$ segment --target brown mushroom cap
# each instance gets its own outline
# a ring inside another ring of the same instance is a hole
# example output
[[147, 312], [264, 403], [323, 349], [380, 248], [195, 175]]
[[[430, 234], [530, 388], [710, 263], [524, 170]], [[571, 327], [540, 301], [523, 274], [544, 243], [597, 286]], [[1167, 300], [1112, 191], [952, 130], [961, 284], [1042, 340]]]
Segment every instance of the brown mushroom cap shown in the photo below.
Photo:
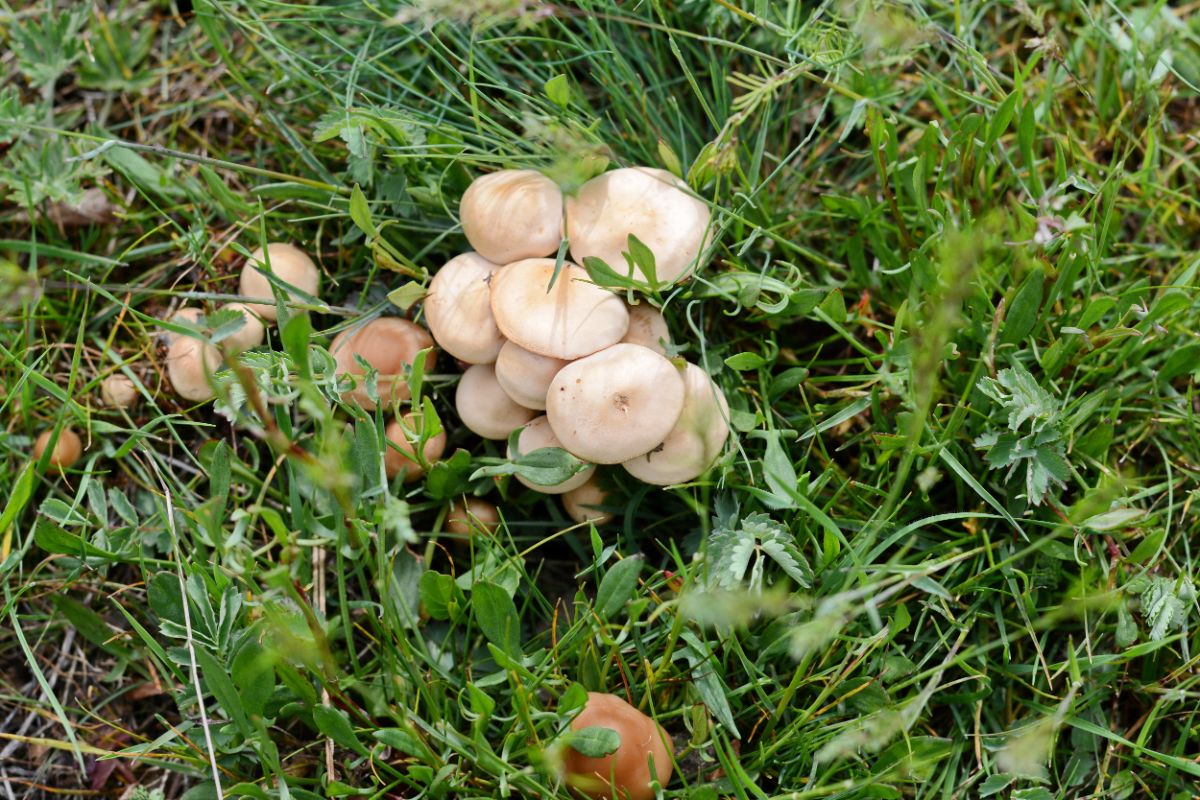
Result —
[[616, 695], [589, 691], [586, 706], [570, 725], [572, 732], [591, 727], [601, 727], [616, 730], [622, 743], [614, 753], [597, 759], [585, 756], [572, 747], [565, 748], [564, 763], [567, 780], [572, 787], [596, 800], [651, 800], [655, 795], [652, 778], [664, 787], [669, 783], [673, 770], [673, 742], [657, 722]]
[[671, 432], [683, 409], [685, 390], [680, 370], [670, 361], [655, 351], [638, 345], [621, 343], [567, 365], [554, 378], [547, 396], [547, 414], [552, 429], [567, 450], [583, 460], [601, 464], [620, 463], [652, 450]]
[[[581, 265], [586, 257], [600, 258], [619, 274], [627, 274], [628, 266], [623, 254], [628, 248], [628, 237], [632, 234], [654, 253], [657, 280], [664, 285], [674, 283], [686, 275], [706, 247], [709, 237], [710, 212], [707, 205], [688, 192], [683, 182], [665, 170], [634, 166], [606, 172], [586, 182], [573, 197], [568, 196], [566, 202], [567, 235], [572, 259]], [[646, 277], [637, 268], [633, 278], [646, 282]]]
[[689, 363], [684, 374], [686, 393], [683, 410], [675, 426], [658, 447], [623, 463], [624, 468], [635, 477], [647, 483], [658, 485], [670, 485], [692, 480], [702, 475], [719, 455], [729, 434], [727, 402], [721, 390], [702, 368]]
[[596, 352], [619, 341], [627, 332], [629, 321], [625, 305], [615, 294], [592, 283], [585, 270], [566, 262], [548, 292], [555, 268], [555, 259], [526, 259], [509, 265], [495, 274], [492, 281], [491, 304], [496, 323], [504, 336], [530, 352], [569, 361]]
[[234, 302], [222, 306], [222, 310], [230, 310], [240, 312], [245, 321], [241, 328], [227, 337], [221, 341], [234, 351], [239, 352], [260, 346], [265, 340], [266, 327], [264, 321], [256, 312], [260, 306], [238, 302]]
[[[221, 357], [217, 348], [205, 341], [187, 335], [171, 333], [166, 360], [168, 379], [174, 391], [183, 399], [194, 402], [206, 402], [216, 396], [209, 377], [220, 365]], [[196, 324], [204, 314], [198, 308], [182, 308], [172, 317]]]
[[[543, 448], [563, 448], [562, 444], [555, 435], [549, 424], [547, 417], [543, 415], [530, 420], [522, 429], [517, 441], [517, 446], [521, 454], [528, 454]], [[546, 494], [562, 494], [583, 485], [595, 472], [595, 466], [590, 466], [559, 484], [546, 485], [536, 484], [520, 474], [515, 476], [520, 483], [535, 491]], [[509, 448], [507, 454], [508, 459], [514, 459], [517, 454]]]
[[546, 396], [550, 384], [557, 372], [570, 362], [531, 352], [511, 341], [506, 341], [501, 348], [494, 367], [497, 379], [504, 390], [515, 402], [528, 408], [542, 410], [546, 409]]
[[[424, 469], [415, 457], [416, 449], [410, 438], [418, 440], [424, 423], [424, 418], [422, 414], [411, 412], [389, 423], [385, 430], [385, 436], [395, 447], [388, 445], [384, 452], [384, 464], [386, 475], [390, 479], [404, 471], [404, 483], [410, 483], [419, 480], [424, 474]], [[426, 463], [431, 464], [439, 459], [445, 451], [447, 439], [444, 429], [436, 435], [428, 438], [422, 449], [422, 455]]]
[[628, 310], [630, 321], [629, 328], [622, 342], [640, 345], [656, 351], [665, 356], [667, 352], [664, 343], [669, 345], [672, 341], [666, 321], [660, 311], [647, 303], [643, 302], [636, 305], [629, 305]]
[[549, 256], [557, 251], [562, 238], [563, 202], [561, 191], [552, 180], [533, 170], [502, 170], [475, 179], [463, 195], [460, 207], [460, 216], [464, 233], [473, 248], [485, 258], [497, 264], [506, 264], [523, 259]]
[[100, 385], [100, 395], [102, 403], [109, 408], [131, 408], [137, 404], [139, 397], [136, 386], [131, 379], [121, 373], [115, 373], [103, 379]]
[[[75, 464], [81, 456], [83, 451], [83, 445], [79, 436], [70, 427], [65, 427], [60, 430], [57, 439], [48, 459], [48, 466], [61, 471], [69, 468]], [[36, 440], [33, 448], [32, 455], [34, 462], [40, 460], [47, 447], [53, 435], [53, 429], [41, 433]]]
[[613, 514], [597, 507], [604, 504], [608, 498], [608, 492], [601, 488], [597, 479], [594, 475], [588, 481], [572, 490], [563, 494], [561, 499], [564, 509], [570, 518], [578, 523], [590, 522], [597, 526], [606, 524], [614, 518]]
[[507, 439], [511, 432], [533, 418], [535, 412], [517, 404], [506, 394], [496, 379], [492, 365], [474, 365], [467, 369], [460, 381], [455, 394], [456, 411], [464, 425], [473, 432], [483, 438], [501, 440]]
[[243, 268], [240, 280], [240, 292], [243, 296], [262, 301], [251, 305], [254, 311], [265, 320], [273, 321], [277, 320], [277, 310], [270, 282], [256, 267], [273, 272], [281, 281], [312, 296], [317, 296], [321, 275], [310, 257], [297, 247], [289, 243], [273, 242], [266, 245], [266, 253], [261, 247], [252, 251]]
[[[362, 326], [345, 330], [335, 337], [328, 349], [335, 359], [337, 375], [349, 374], [358, 378], [358, 385], [343, 396], [347, 402], [356, 402], [365, 410], [373, 410], [376, 405], [369, 397], [360, 379], [366, 373], [355, 356], [361, 357], [378, 372], [377, 389], [380, 399], [386, 404], [410, 399], [410, 391], [405, 372], [420, 351], [433, 346], [433, 340], [424, 328], [408, 320], [392, 317], [379, 317]], [[432, 370], [436, 362], [436, 352], [432, 350], [426, 357], [425, 366], [427, 371]]]
[[445, 530], [449, 533], [460, 536], [467, 536], [482, 532], [492, 535], [498, 529], [501, 520], [498, 509], [494, 504], [478, 498], [468, 497], [464, 503], [456, 501], [451, 505], [446, 518]]
[[424, 302], [425, 319], [433, 337], [442, 348], [456, 358], [470, 364], [485, 364], [495, 362], [504, 340], [493, 318], [490, 302], [490, 284], [494, 273], [502, 267], [475, 253], [465, 253], [452, 258], [435, 274]]

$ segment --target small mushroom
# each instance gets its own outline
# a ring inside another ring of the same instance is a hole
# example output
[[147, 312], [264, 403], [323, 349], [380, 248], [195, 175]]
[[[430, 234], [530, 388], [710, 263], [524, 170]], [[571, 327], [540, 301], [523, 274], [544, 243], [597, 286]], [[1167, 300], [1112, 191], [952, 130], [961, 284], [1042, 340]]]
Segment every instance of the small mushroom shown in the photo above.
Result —
[[570, 724], [572, 732], [592, 727], [609, 728], [620, 736], [620, 745], [612, 754], [599, 757], [587, 757], [573, 747], [565, 748], [564, 761], [567, 782], [575, 789], [596, 800], [650, 800], [656, 796], [653, 781], [665, 787], [669, 783], [673, 770], [673, 741], [658, 723], [621, 698], [607, 693], [589, 692], [585, 708]]
[[[361, 379], [365, 371], [358, 361], [359, 356], [378, 372], [377, 387], [378, 396], [385, 405], [410, 399], [410, 390], [405, 372], [420, 351], [433, 346], [433, 340], [424, 328], [408, 320], [392, 317], [379, 317], [360, 327], [345, 330], [334, 338], [329, 349], [335, 360], [337, 375], [351, 375], [360, 379], [355, 387], [342, 396], [348, 402], [356, 402], [365, 410], [374, 410], [376, 404], [368, 395]], [[426, 370], [431, 370], [436, 362], [436, 352], [430, 351], [425, 360]]]
[[624, 468], [635, 477], [647, 483], [664, 486], [690, 481], [702, 475], [719, 455], [729, 434], [727, 402], [721, 390], [704, 370], [689, 362], [684, 374], [686, 392], [683, 410], [674, 427], [659, 446], [648, 452], [623, 463]]
[[474, 365], [467, 369], [460, 381], [455, 394], [456, 411], [464, 425], [473, 432], [483, 438], [501, 440], [507, 439], [513, 430], [523, 425], [535, 416], [535, 411], [516, 404], [505, 392], [496, 378], [492, 365]]
[[561, 191], [552, 180], [533, 170], [502, 170], [475, 179], [463, 195], [460, 207], [460, 216], [464, 233], [473, 248], [486, 259], [498, 264], [506, 264], [523, 259], [548, 256], [556, 252], [562, 239], [563, 203]]
[[664, 345], [672, 342], [668, 326], [661, 312], [646, 302], [642, 302], [636, 305], [629, 305], [628, 310], [630, 321], [629, 328], [622, 342], [640, 345], [656, 351], [665, 356], [667, 351]]
[[261, 306], [237, 302], [222, 305], [222, 310], [231, 310], [241, 313], [245, 321], [241, 328], [221, 341], [236, 353], [262, 345], [265, 340], [266, 327], [264, 322], [257, 312]]
[[[81, 457], [83, 450], [83, 444], [78, 434], [68, 427], [64, 427], [59, 432], [58, 437], [48, 458], [48, 466], [61, 472], [73, 466]], [[52, 429], [41, 433], [36, 440], [33, 448], [32, 455], [35, 462], [40, 460], [47, 448], [54, 433]]]
[[599, 464], [621, 463], [656, 448], [671, 431], [682, 412], [685, 393], [683, 378], [674, 364], [659, 353], [639, 345], [621, 343], [567, 365], [553, 379], [547, 397], [547, 415], [553, 431], [569, 452], [584, 460]]
[[[384, 454], [384, 466], [386, 475], [390, 479], [404, 471], [403, 483], [411, 483], [417, 481], [424, 475], [424, 469], [415, 457], [416, 449], [414, 441], [419, 441], [425, 417], [421, 414], [410, 412], [389, 423], [385, 429], [385, 435], [390, 443], [386, 448]], [[436, 435], [428, 438], [422, 448], [422, 456], [426, 464], [431, 464], [439, 459], [445, 451], [447, 439], [444, 429]]]
[[424, 302], [425, 319], [433, 337], [440, 346], [454, 357], [469, 364], [486, 364], [495, 362], [504, 340], [494, 320], [490, 304], [490, 286], [494, 273], [501, 268], [476, 253], [465, 253], [452, 258], [435, 274]]
[[272, 271], [279, 280], [311, 296], [317, 296], [320, 280], [320, 273], [310, 257], [299, 248], [289, 243], [276, 242], [267, 244], [265, 254], [263, 248], [256, 248], [245, 261], [240, 280], [240, 293], [246, 297], [263, 301], [250, 306], [264, 320], [273, 321], [277, 320], [277, 309], [270, 281], [258, 270]]
[[[214, 398], [215, 393], [210, 381], [210, 374], [220, 366], [221, 360], [220, 352], [208, 342], [188, 335], [170, 333], [166, 362], [168, 379], [174, 391], [183, 399], [194, 402], [205, 402]], [[182, 308], [171, 318], [197, 324], [203, 318], [203, 312], [196, 308]]]
[[495, 533], [501, 523], [498, 507], [487, 501], [469, 496], [464, 502], [457, 501], [451, 504], [446, 518], [445, 529], [448, 533], [460, 536], [469, 536], [481, 532], [491, 535]]
[[[654, 254], [656, 276], [659, 284], [670, 285], [685, 276], [706, 248], [709, 240], [710, 212], [708, 206], [687, 191], [686, 184], [665, 170], [633, 166], [606, 172], [586, 182], [573, 197], [566, 197], [567, 234], [572, 259], [581, 265], [587, 257], [599, 258], [620, 275], [628, 274], [628, 266], [623, 254], [628, 248], [628, 236], [633, 235]], [[648, 278], [636, 267], [632, 277], [644, 283]]]
[[527, 350], [511, 341], [506, 341], [501, 348], [494, 367], [497, 379], [504, 390], [515, 402], [528, 408], [542, 410], [546, 409], [546, 397], [549, 386], [555, 375], [570, 362], [564, 360], [538, 354]]
[[597, 526], [606, 524], [614, 518], [613, 514], [600, 508], [608, 498], [608, 492], [601, 488], [597, 479], [594, 475], [588, 481], [572, 490], [563, 494], [561, 498], [564, 509], [570, 518], [578, 523], [590, 522]]
[[115, 373], [103, 379], [100, 385], [100, 395], [102, 403], [108, 408], [132, 408], [137, 404], [139, 397], [136, 386], [131, 379], [121, 373]]
[[531, 352], [560, 359], [571, 360], [596, 352], [619, 341], [628, 332], [629, 318], [625, 305], [617, 295], [592, 283], [585, 270], [566, 261], [555, 278], [555, 259], [528, 259], [508, 265], [492, 278], [491, 305], [497, 325], [505, 337]]
[[[528, 454], [543, 448], [563, 448], [562, 444], [554, 434], [546, 416], [538, 416], [524, 425], [517, 440], [517, 448], [521, 454]], [[557, 484], [546, 485], [538, 484], [519, 474], [515, 476], [518, 481], [530, 489], [546, 494], [561, 494], [577, 488], [584, 484], [595, 472], [595, 466], [590, 466], [566, 480]], [[509, 459], [515, 458], [517, 454], [510, 448], [506, 454]]]

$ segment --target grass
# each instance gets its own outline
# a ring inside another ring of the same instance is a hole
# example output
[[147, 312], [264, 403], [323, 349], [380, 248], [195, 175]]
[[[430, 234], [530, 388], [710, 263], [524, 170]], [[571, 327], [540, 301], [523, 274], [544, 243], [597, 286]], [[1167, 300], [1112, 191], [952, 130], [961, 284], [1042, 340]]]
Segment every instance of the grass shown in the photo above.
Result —
[[[1200, 217], [1195, 191], [1200, 47], [1195, 6], [1116, 2], [643, 2], [300, 3], [124, 0], [96, 6], [0, 3], [2, 268], [0, 490], [0, 787], [5, 797], [567, 797], [554, 770], [562, 732], [586, 689], [615, 691], [658, 719], [676, 740], [677, 770], [667, 798], [1185, 798], [1199, 785], [1195, 488]], [[553, 500], [472, 472], [501, 453], [455, 426], [449, 359], [413, 382], [450, 434], [452, 456], [416, 486], [386, 486], [377, 463], [388, 413], [353, 416], [326, 377], [328, 337], [362, 315], [401, 312], [386, 300], [466, 247], [455, 217], [459, 195], [481, 170], [535, 166], [571, 187], [605, 163], [674, 168], [713, 206], [722, 234], [711, 265], [666, 296], [666, 314], [689, 359], [705, 363], [729, 397], [735, 440], [705, 479], [662, 492], [611, 472], [616, 523], [600, 530], [571, 525]], [[294, 312], [243, 373], [251, 393], [228, 373], [218, 406], [183, 406], [164, 386], [158, 320], [183, 302], [213, 306], [234, 296], [241, 255], [270, 239], [291, 239], [317, 255], [326, 279], [321, 302]], [[506, 522], [495, 537], [459, 541], [441, 532], [448, 503], [466, 492], [497, 502]], [[62, 477], [29, 459], [39, 431], [69, 425], [85, 435], [86, 458]], [[129, 415], [98, 406], [98, 380], [118, 370], [137, 380], [144, 402]], [[58, 210], [99, 187], [112, 213], [85, 226], [63, 224]]]

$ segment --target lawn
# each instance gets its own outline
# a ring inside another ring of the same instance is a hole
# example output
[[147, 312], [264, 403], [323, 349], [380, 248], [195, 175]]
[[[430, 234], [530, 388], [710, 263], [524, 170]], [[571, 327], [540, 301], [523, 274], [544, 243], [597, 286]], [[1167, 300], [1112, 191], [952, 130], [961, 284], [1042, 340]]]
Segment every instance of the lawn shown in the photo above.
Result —
[[[592, 691], [617, 694], [657, 722], [674, 741], [673, 774], [659, 797], [754, 800], [817, 798], [1192, 798], [1200, 785], [1200, 608], [1197, 585], [1200, 376], [1200, 6], [1118, 0], [579, 0], [296, 0], [0, 0], [0, 798], [563, 798], [573, 738], [569, 727]], [[467, 249], [458, 204], [474, 178], [506, 168], [539, 170], [569, 194], [604, 170], [634, 165], [674, 172], [711, 210], [714, 239], [691, 277], [655, 291], [679, 355], [702, 367], [726, 396], [731, 437], [703, 476], [662, 489], [601, 466], [610, 524], [574, 523], [558, 500], [518, 483], [503, 441], [482, 440], [460, 423], [454, 400], [463, 365], [431, 351], [405, 375], [412, 406], [449, 444], [421, 481], [383, 478], [384, 429], [408, 403], [365, 411], [342, 397], [329, 350], [334, 336], [373, 316], [424, 320], [423, 294], [441, 265]], [[266, 340], [215, 375], [216, 402], [189, 402], [167, 380], [168, 341], [189, 334], [217, 344], [238, 327], [216, 307], [239, 298], [239, 276], [250, 251], [277, 240], [300, 246], [320, 268], [321, 293], [287, 304]], [[452, 533], [449, 507], [466, 496], [494, 503], [503, 521], [491, 536]], [[63, 471], [32, 453], [41, 433], [80, 435], [83, 457]], [[101, 382], [116, 374], [132, 382], [137, 404], [122, 410], [100, 400]], [[199, 327], [168, 321], [185, 304], [210, 314]]]

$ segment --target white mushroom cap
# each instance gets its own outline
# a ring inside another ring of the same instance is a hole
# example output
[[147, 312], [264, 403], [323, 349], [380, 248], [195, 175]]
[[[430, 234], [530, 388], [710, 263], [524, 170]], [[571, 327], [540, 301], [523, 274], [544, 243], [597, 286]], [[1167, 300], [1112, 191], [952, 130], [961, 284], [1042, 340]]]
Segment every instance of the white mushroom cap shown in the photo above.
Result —
[[434, 276], [424, 302], [425, 319], [434, 338], [441, 347], [457, 359], [472, 364], [495, 363], [504, 340], [493, 318], [490, 302], [490, 284], [494, 273], [502, 267], [475, 253], [471, 252], [459, 255], [447, 262]]
[[680, 370], [661, 354], [639, 345], [621, 343], [567, 365], [555, 376], [547, 396], [547, 414], [552, 429], [567, 450], [583, 460], [601, 464], [619, 463], [652, 450], [671, 432], [683, 409], [685, 390]]
[[628, 310], [630, 321], [629, 328], [625, 336], [621, 341], [647, 347], [662, 354], [668, 355], [663, 343], [670, 344], [672, 341], [666, 321], [660, 311], [647, 303], [643, 302], [636, 305], [629, 305]]
[[491, 304], [494, 317], [500, 330], [507, 338], [533, 353], [566, 360], [572, 360], [598, 351], [619, 341], [627, 332], [629, 320], [625, 305], [617, 295], [592, 283], [585, 270], [573, 264], [565, 263], [548, 292], [555, 267], [555, 259], [530, 259], [510, 264], [492, 278]]
[[254, 267], [273, 272], [281, 281], [312, 296], [317, 296], [320, 280], [320, 273], [310, 257], [291, 243], [274, 242], [267, 245], [265, 254], [262, 248], [256, 248], [249, 256], [243, 267], [240, 280], [240, 292], [243, 296], [263, 302], [251, 306], [264, 320], [273, 321], [277, 320], [277, 310], [270, 281]]
[[522, 259], [548, 256], [556, 253], [562, 240], [563, 198], [558, 186], [547, 177], [533, 170], [503, 170], [476, 178], [462, 196], [460, 215], [464, 233], [472, 247], [485, 258], [497, 264], [506, 264]]
[[[379, 317], [360, 327], [345, 330], [336, 336], [328, 349], [335, 359], [337, 375], [349, 374], [359, 378], [360, 384], [343, 396], [348, 402], [355, 401], [365, 410], [372, 410], [376, 407], [361, 384], [361, 377], [366, 373], [355, 356], [361, 357], [378, 372], [377, 391], [380, 398], [385, 404], [409, 399], [410, 393], [405, 372], [419, 352], [433, 346], [433, 340], [424, 328], [408, 320], [392, 317]], [[436, 361], [436, 351], [431, 351], [426, 358], [426, 370], [432, 370]]]
[[570, 362], [533, 353], [510, 341], [506, 341], [502, 347], [494, 367], [497, 379], [504, 390], [515, 402], [527, 408], [542, 410], [546, 409], [546, 394], [555, 375]]
[[[663, 284], [672, 284], [686, 275], [708, 244], [710, 213], [708, 206], [687, 191], [686, 184], [665, 170], [641, 167], [612, 170], [587, 181], [574, 196], [566, 199], [567, 234], [572, 259], [581, 265], [586, 257], [600, 258], [619, 274], [628, 274], [628, 266], [623, 254], [628, 248], [628, 237], [632, 234], [654, 253], [657, 280]], [[633, 278], [643, 282], [648, 279], [636, 269]]]
[[475, 434], [488, 439], [504, 440], [516, 429], [532, 419], [536, 412], [517, 404], [506, 394], [496, 379], [492, 365], [474, 365], [467, 369], [458, 385], [455, 397], [456, 410], [463, 424]]
[[561, 498], [564, 509], [570, 518], [578, 523], [590, 522], [596, 525], [603, 525], [613, 520], [613, 513], [596, 508], [605, 503], [608, 497], [608, 493], [600, 487], [598, 480], [594, 476], [577, 488], [563, 494]]
[[[387, 445], [384, 454], [385, 474], [391, 479], [404, 471], [404, 483], [410, 483], [420, 479], [424, 474], [424, 469], [415, 457], [416, 448], [410, 437], [419, 441], [425, 418], [421, 413], [411, 412], [389, 423], [385, 430], [385, 436], [392, 443]], [[422, 455], [426, 463], [437, 461], [444, 453], [447, 441], [445, 430], [427, 439], [422, 449]]]
[[[168, 379], [173, 389], [181, 398], [194, 402], [203, 402], [213, 399], [215, 393], [209, 379], [210, 374], [220, 366], [221, 356], [217, 348], [205, 341], [184, 334], [171, 334], [166, 359]], [[195, 324], [202, 318], [203, 312], [196, 308], [182, 308], [172, 318], [181, 319]]]
[[[562, 444], [555, 435], [546, 416], [540, 416], [533, 419], [522, 428], [517, 444], [520, 454], [525, 455], [544, 448], [563, 448]], [[559, 484], [543, 485], [535, 483], [520, 475], [515, 476], [520, 483], [535, 491], [547, 494], [560, 494], [582, 486], [595, 472], [595, 466], [590, 466]], [[518, 454], [509, 448], [507, 454], [508, 459], [514, 459]]]
[[727, 402], [721, 390], [703, 369], [689, 362], [684, 375], [686, 396], [683, 410], [675, 426], [659, 447], [623, 463], [624, 468], [635, 477], [647, 483], [664, 486], [690, 481], [702, 475], [719, 455], [729, 434]]
[[260, 306], [237, 302], [224, 305], [221, 310], [227, 309], [240, 312], [245, 321], [242, 327], [222, 341], [235, 351], [244, 351], [262, 345], [265, 340], [265, 334], [266, 330], [264, 320], [255, 312]]
[[124, 374], [115, 373], [106, 377], [100, 384], [100, 395], [102, 403], [109, 408], [131, 408], [137, 404], [139, 396], [134, 382]]

